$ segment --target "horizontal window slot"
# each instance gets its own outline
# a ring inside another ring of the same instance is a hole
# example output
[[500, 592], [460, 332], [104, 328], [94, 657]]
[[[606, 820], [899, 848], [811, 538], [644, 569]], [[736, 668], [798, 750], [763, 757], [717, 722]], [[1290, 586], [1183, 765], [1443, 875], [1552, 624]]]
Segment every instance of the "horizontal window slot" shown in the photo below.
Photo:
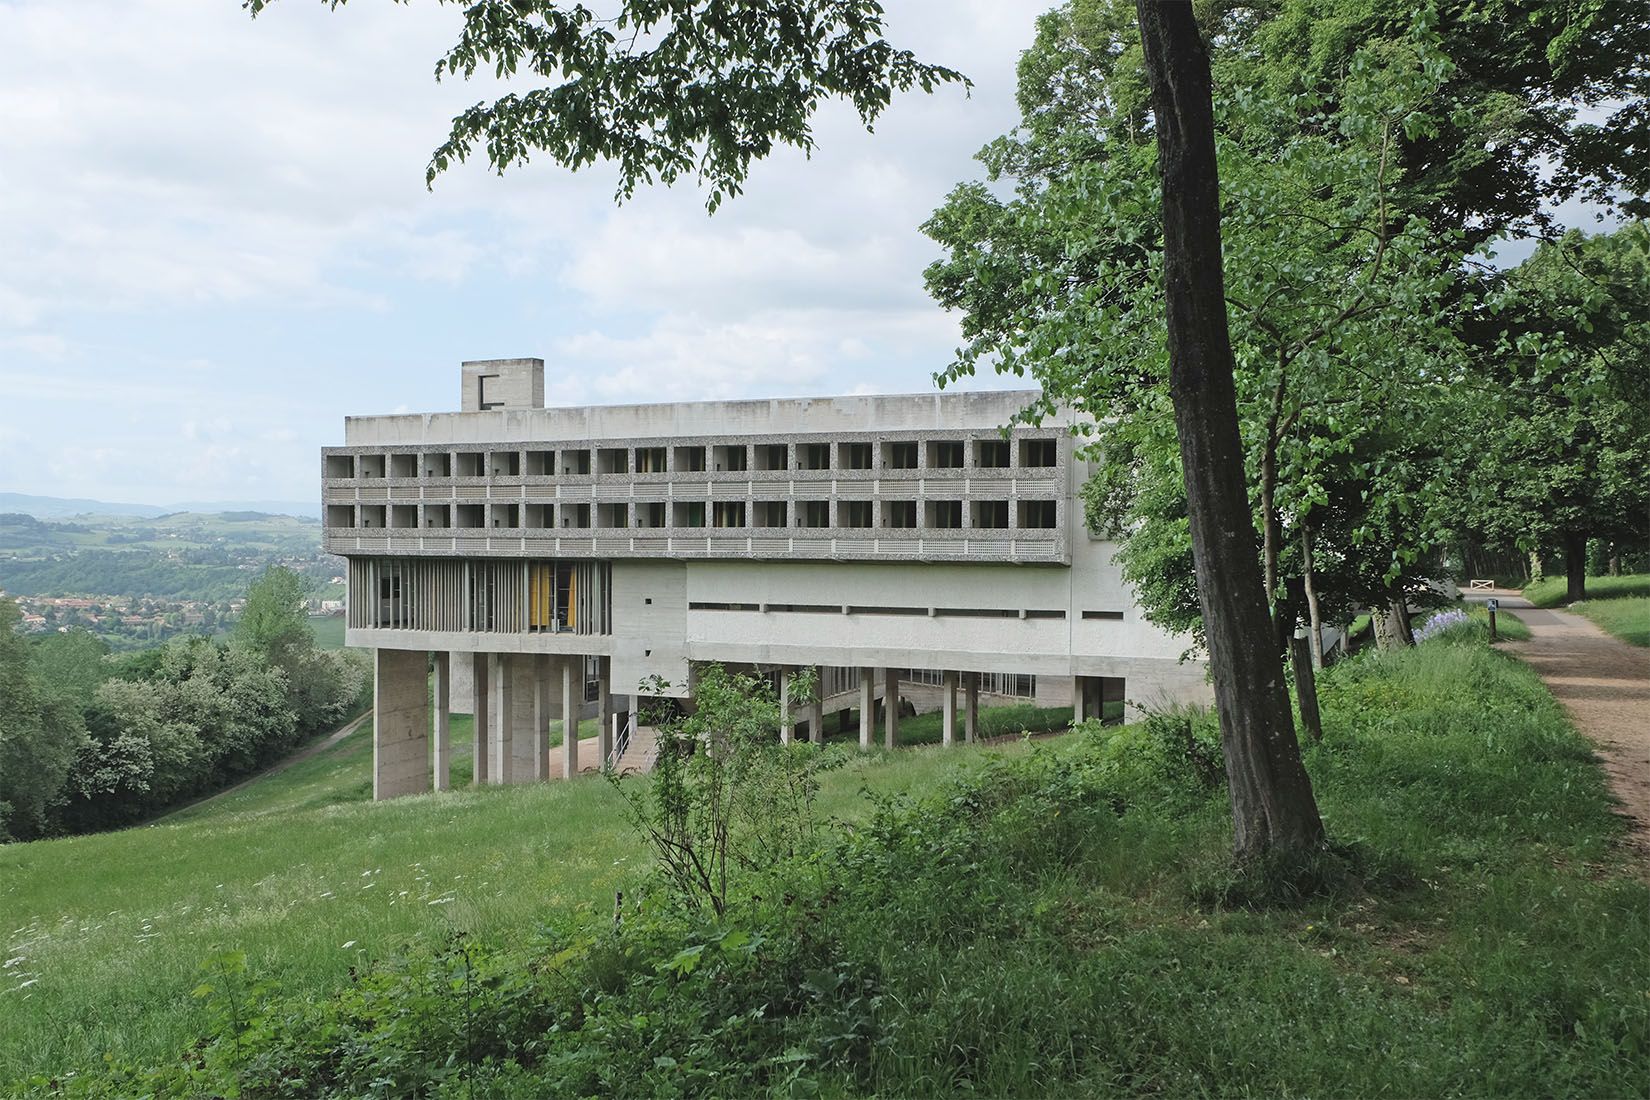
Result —
[[1082, 620], [1124, 621], [1124, 612], [1120, 611], [1098, 610], [1084, 610], [1082, 614]]

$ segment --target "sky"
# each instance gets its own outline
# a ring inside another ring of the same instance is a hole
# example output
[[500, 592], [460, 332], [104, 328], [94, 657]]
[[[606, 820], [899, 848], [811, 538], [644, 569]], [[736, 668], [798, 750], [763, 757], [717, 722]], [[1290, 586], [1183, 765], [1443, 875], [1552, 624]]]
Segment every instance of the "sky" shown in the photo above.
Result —
[[961, 339], [957, 320], [926, 296], [920, 273], [940, 252], [918, 229], [956, 183], [982, 175], [972, 155], [1015, 124], [1014, 67], [1047, 3], [1034, 0], [888, 0], [887, 37], [926, 60], [963, 70], [975, 87], [900, 95], [869, 135], [849, 108], [834, 104], [816, 118], [813, 157], [785, 149], [754, 168], [744, 194], [707, 216], [704, 193], [691, 183], [645, 191], [616, 207], [614, 170], [602, 164], [573, 174], [542, 158], [501, 178], [474, 161], [424, 187], [424, 167], [452, 117], [496, 88], [490, 81], [436, 83], [433, 63], [457, 37], [461, 10], [427, 1], [358, 0], [334, 11], [315, 0], [279, 0], [254, 22], [234, 0], [0, 0], [0, 40], [8, 44], [0, 98], [0, 491], [130, 502], [309, 500], [319, 497], [319, 447], [342, 442], [344, 416], [457, 409], [461, 360], [542, 357], [550, 405], [930, 390]]

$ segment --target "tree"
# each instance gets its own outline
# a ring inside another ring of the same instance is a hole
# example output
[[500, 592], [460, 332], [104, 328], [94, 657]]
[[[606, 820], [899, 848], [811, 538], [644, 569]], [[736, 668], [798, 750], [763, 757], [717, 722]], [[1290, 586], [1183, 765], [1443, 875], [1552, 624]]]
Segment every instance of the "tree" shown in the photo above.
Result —
[[56, 828], [55, 815], [67, 776], [87, 738], [78, 707], [64, 697], [43, 689], [32, 662], [28, 640], [13, 631], [21, 615], [13, 601], [0, 596], [0, 839], [32, 839], [50, 834]]
[[[809, 117], [828, 96], [849, 101], [869, 128], [895, 92], [967, 80], [959, 72], [923, 63], [882, 39], [882, 6], [875, 0], [623, 0], [614, 19], [601, 19], [579, 2], [570, 7], [556, 0], [476, 0], [465, 5], [461, 38], [436, 65], [436, 79], [490, 69], [502, 79], [524, 71], [549, 84], [477, 104], [454, 119], [448, 138], [431, 156], [426, 183], [485, 144], [490, 165], [500, 173], [542, 151], [572, 170], [606, 159], [619, 169], [618, 199], [629, 198], [638, 184], [671, 183], [690, 173], [708, 188], [708, 207], [739, 193], [751, 163], [782, 143], [807, 151], [814, 146]], [[243, 0], [243, 5], [255, 18], [271, 0]]]
[[248, 588], [245, 606], [235, 629], [235, 640], [290, 674], [313, 647], [314, 637], [303, 603], [308, 588], [303, 577], [284, 566], [272, 565]]
[[1321, 844], [1324, 830], [1300, 755], [1278, 655], [1266, 641], [1273, 631], [1253, 551], [1254, 537], [1245, 485], [1221, 262], [1219, 190], [1208, 54], [1188, 1], [1137, 0], [1142, 46], [1155, 117], [1163, 198], [1163, 248], [1170, 384], [1186, 488], [1193, 551], [1221, 726], [1237, 854], [1243, 860], [1280, 848], [1312, 848]]

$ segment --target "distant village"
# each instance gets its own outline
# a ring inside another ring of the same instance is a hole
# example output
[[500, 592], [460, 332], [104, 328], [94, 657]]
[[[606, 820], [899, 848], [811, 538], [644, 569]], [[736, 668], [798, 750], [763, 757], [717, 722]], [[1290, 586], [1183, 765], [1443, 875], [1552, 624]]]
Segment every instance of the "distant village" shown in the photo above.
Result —
[[[242, 597], [222, 601], [172, 600], [133, 597], [97, 597], [10, 596], [22, 613], [19, 628], [24, 633], [66, 632], [80, 627], [114, 642], [125, 640], [145, 645], [186, 634], [213, 634], [228, 630], [245, 606]], [[309, 613], [315, 616], [342, 616], [346, 606], [343, 599], [312, 599], [306, 602]], [[342, 585], [343, 577], [333, 578], [332, 583]]]

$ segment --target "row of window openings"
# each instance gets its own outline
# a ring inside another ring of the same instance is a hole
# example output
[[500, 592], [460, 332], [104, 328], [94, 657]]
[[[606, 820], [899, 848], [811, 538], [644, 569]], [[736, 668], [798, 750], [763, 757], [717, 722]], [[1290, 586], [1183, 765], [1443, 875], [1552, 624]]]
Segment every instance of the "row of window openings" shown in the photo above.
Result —
[[[766, 613], [819, 613], [857, 615], [1040, 619], [1066, 619], [1066, 611], [1059, 609], [1027, 609], [853, 605], [740, 603], [693, 601], [688, 604], [690, 611], [748, 611]], [[1086, 619], [1101, 613], [1083, 612]]]
[[[789, 501], [700, 501], [634, 503], [492, 504], [423, 505], [423, 528], [606, 528], [788, 528], [794, 513]], [[794, 527], [820, 528], [963, 529], [966, 504], [970, 528], [1009, 529], [1012, 503], [1006, 500], [881, 501], [880, 523], [874, 500], [847, 500], [836, 502], [836, 518], [832, 521], [830, 501], [796, 501]], [[328, 527], [412, 529], [420, 527], [419, 505], [359, 505], [328, 505]], [[1051, 529], [1058, 525], [1055, 500], [1021, 500], [1014, 503], [1013, 513], [1018, 528]]]
[[[966, 445], [964, 440], [919, 442], [911, 441], [794, 444], [774, 444], [617, 448], [595, 448], [595, 472], [602, 474], [773, 470], [877, 469], [876, 449], [880, 447], [882, 469], [919, 469], [919, 458], [926, 447], [928, 468], [959, 469], [965, 466]], [[329, 455], [325, 459], [325, 476], [330, 479], [369, 478], [423, 478], [585, 475], [592, 473], [592, 449], [568, 448], [559, 450], [496, 451]], [[1009, 468], [1013, 448], [1007, 439], [972, 440], [975, 468]], [[1019, 439], [1019, 466], [1031, 468], [1054, 467], [1057, 459], [1056, 439]]]

